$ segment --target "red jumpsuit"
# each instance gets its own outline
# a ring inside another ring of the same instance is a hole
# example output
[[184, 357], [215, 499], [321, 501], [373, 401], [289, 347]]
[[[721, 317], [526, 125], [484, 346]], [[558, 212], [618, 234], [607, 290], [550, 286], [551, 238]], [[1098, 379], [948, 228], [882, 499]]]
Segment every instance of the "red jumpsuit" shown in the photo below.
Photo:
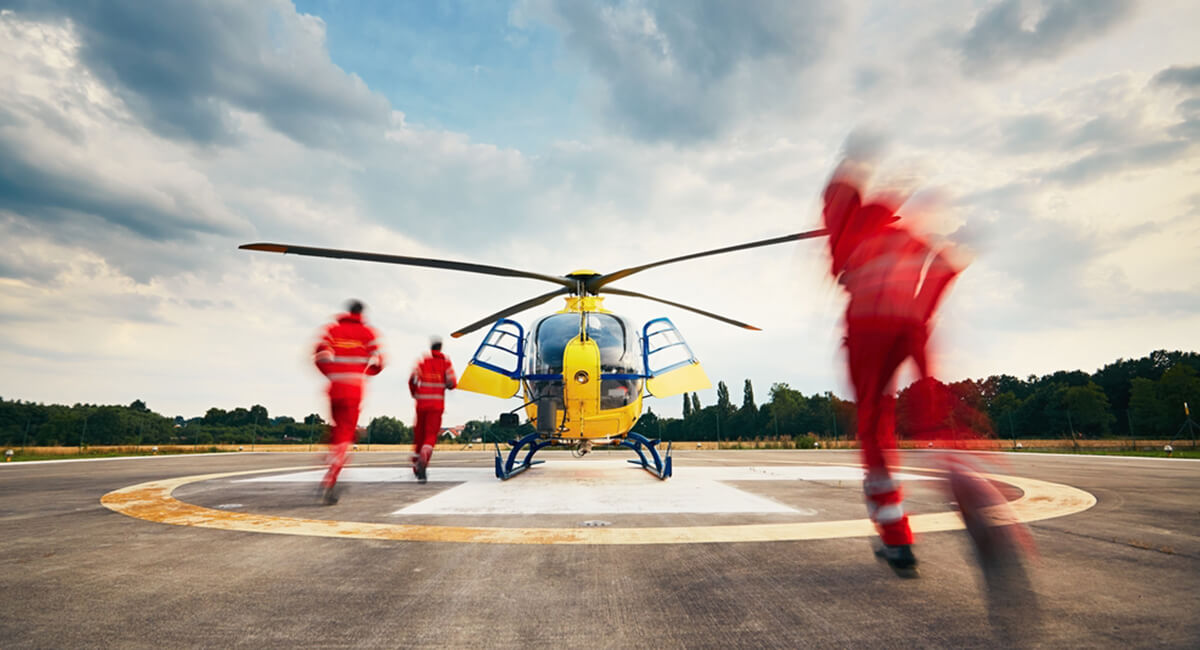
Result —
[[322, 482], [324, 489], [333, 488], [346, 461], [348, 450], [355, 441], [357, 423], [366, 375], [376, 375], [383, 369], [383, 358], [379, 350], [375, 331], [363, 323], [361, 314], [345, 313], [338, 316], [335, 322], [326, 327], [316, 347], [314, 359], [318, 369], [329, 379], [328, 393], [330, 400], [333, 425], [330, 438], [329, 468]]
[[[851, 296], [846, 311], [846, 343], [849, 369], [857, 404], [858, 434], [865, 471], [864, 490], [871, 520], [875, 523], [884, 543], [890, 546], [910, 545], [914, 540], [903, 505], [900, 485], [891, 475], [895, 464], [895, 375], [900, 365], [911, 356], [923, 378], [931, 374], [926, 351], [929, 322], [948, 284], [959, 272], [941, 254], [933, 252], [927, 243], [895, 223], [894, 208], [879, 203], [862, 206], [859, 190], [852, 184], [834, 180], [826, 190], [824, 215], [833, 259], [832, 272]], [[918, 427], [934, 427], [943, 418], [934, 399], [919, 399], [916, 406]]]
[[421, 477], [424, 468], [428, 466], [437, 438], [444, 409], [444, 395], [446, 390], [455, 388], [457, 384], [456, 375], [450, 360], [439, 350], [431, 350], [429, 354], [417, 364], [410, 375], [409, 384], [410, 391], [416, 402], [416, 418], [414, 428], [414, 471]]

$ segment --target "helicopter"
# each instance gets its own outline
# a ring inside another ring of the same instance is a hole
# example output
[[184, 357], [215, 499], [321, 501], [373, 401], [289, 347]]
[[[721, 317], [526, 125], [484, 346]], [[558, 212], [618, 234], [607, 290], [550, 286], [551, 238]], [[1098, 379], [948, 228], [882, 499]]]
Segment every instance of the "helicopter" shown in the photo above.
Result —
[[[604, 294], [645, 299], [676, 307], [744, 329], [758, 331], [753, 325], [683, 304], [609, 285], [633, 274], [664, 265], [715, 255], [818, 237], [828, 234], [824, 228], [684, 255], [607, 273], [584, 269], [557, 276], [477, 263], [275, 243], [254, 243], [238, 246], [243, 250], [387, 263], [538, 280], [558, 285], [556, 289], [494, 312], [450, 334], [455, 339], [492, 324], [458, 381], [459, 389], [509, 400], [523, 390], [524, 404], [499, 416], [500, 427], [518, 427], [522, 407], [535, 431], [512, 441], [506, 458], [495, 443], [495, 474], [504, 481], [544, 461], [532, 459], [535, 453], [549, 446], [567, 446], [580, 457], [597, 445], [621, 446], [633, 450], [639, 459], [630, 461], [664, 481], [672, 475], [671, 442], [661, 454], [658, 448], [660, 443], [632, 430], [641, 414], [644, 394], [660, 399], [712, 387], [711, 383], [693, 352], [669, 318], [654, 318], [640, 327], [604, 307]], [[510, 317], [561, 296], [566, 300], [562, 308], [535, 321], [528, 330]]]

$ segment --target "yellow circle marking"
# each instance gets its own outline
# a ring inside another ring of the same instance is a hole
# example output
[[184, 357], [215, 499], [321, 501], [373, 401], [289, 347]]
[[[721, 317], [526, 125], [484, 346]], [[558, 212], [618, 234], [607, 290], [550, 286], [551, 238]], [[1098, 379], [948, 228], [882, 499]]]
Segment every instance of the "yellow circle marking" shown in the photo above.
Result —
[[[267, 472], [297, 471], [313, 467], [297, 467], [200, 475], [153, 481], [119, 489], [102, 496], [101, 503], [111, 510], [135, 518], [167, 524], [247, 532], [379, 540], [513, 544], [670, 544], [787, 541], [874, 536], [877, 531], [868, 519], [834, 521], [677, 527], [609, 528], [507, 528], [375, 523], [296, 518], [217, 510], [181, 502], [171, 495], [176, 488], [190, 483]], [[1069, 515], [1087, 510], [1097, 503], [1094, 495], [1074, 487], [1028, 478], [987, 474], [986, 478], [1018, 487], [1024, 495], [1008, 504], [1017, 522], [1030, 522]], [[962, 521], [956, 512], [910, 515], [910, 525], [915, 533], [928, 533], [963, 529]], [[926, 468], [901, 468], [925, 472], [940, 471]]]

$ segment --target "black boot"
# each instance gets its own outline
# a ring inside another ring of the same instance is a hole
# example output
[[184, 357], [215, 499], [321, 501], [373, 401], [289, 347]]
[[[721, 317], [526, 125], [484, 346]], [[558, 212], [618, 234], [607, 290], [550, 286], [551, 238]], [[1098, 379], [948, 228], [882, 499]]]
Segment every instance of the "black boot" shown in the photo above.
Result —
[[918, 562], [913, 553], [910, 545], [900, 545], [892, 546], [884, 544], [875, 549], [875, 556], [886, 562], [889, 566], [900, 578], [918, 578]]

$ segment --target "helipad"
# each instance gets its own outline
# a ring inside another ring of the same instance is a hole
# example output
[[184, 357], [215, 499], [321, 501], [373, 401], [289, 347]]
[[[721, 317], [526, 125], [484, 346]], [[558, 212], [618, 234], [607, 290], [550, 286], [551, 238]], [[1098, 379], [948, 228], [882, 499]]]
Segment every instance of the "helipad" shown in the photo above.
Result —
[[[320, 468], [306, 467], [197, 475], [138, 484], [111, 492], [101, 499], [106, 507], [131, 517], [168, 524], [250, 532], [382, 540], [528, 544], [659, 544], [774, 541], [839, 538], [875, 535], [868, 519], [820, 520], [818, 510], [783, 502], [737, 487], [744, 482], [821, 482], [845, 482], [858, 486], [862, 471], [856, 466], [817, 464], [678, 468], [674, 478], [663, 482], [619, 460], [551, 461], [509, 481], [499, 482], [488, 467], [440, 467], [430, 478], [455, 484], [430, 492], [429, 496], [385, 513], [388, 521], [348, 521], [269, 515], [193, 505], [171, 496], [179, 487], [217, 481], [248, 485], [294, 483], [315, 486], [323, 473]], [[582, 523], [564, 527], [463, 526], [405, 522], [415, 517], [454, 520], [470, 514], [509, 520], [539, 515], [691, 515], [690, 519], [731, 515], [764, 515], [788, 520], [782, 522], [675, 526], [589, 526]], [[1093, 495], [1069, 486], [1016, 476], [988, 475], [990, 479], [1013, 486], [1022, 494], [1010, 503], [1018, 519], [1025, 522], [1063, 516], [1086, 510], [1096, 503]], [[406, 467], [350, 467], [342, 473], [343, 483], [402, 484], [414, 481]], [[926, 533], [962, 528], [957, 512], [949, 511], [915, 514], [910, 519], [915, 532]], [[909, 484], [940, 480], [936, 470], [909, 468], [901, 478]], [[323, 511], [336, 515], [337, 508]]]

